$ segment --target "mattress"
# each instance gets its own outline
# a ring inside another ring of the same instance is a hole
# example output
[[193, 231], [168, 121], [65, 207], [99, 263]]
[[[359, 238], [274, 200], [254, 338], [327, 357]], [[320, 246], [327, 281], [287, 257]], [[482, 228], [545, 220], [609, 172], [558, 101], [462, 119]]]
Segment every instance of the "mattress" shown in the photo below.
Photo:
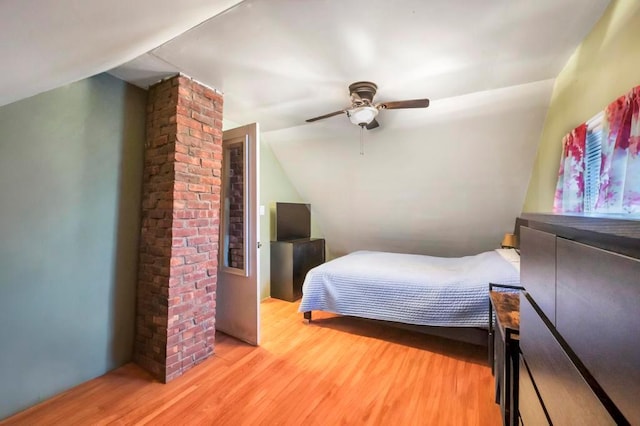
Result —
[[516, 285], [520, 282], [519, 269], [512, 259], [497, 251], [490, 251], [471, 256], [455, 258], [445, 258], [419, 255], [366, 251], [358, 251], [331, 261], [314, 268], [307, 273], [303, 286], [303, 297], [299, 308], [300, 312], [318, 310], [359, 317], [419, 325], [458, 327], [488, 327], [488, 283]]

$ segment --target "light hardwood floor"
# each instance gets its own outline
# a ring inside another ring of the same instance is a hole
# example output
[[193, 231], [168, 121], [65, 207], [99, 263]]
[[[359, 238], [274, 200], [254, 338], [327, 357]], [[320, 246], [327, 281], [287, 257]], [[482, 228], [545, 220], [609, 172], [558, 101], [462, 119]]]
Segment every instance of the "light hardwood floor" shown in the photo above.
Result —
[[153, 380], [135, 364], [128, 364], [103, 376], [85, 383], [10, 418], [0, 424], [39, 425], [65, 424], [92, 425], [166, 424], [265, 425], [500, 425], [499, 408], [493, 401], [493, 379], [486, 363], [486, 349], [382, 325], [368, 321], [314, 312], [314, 322], [306, 326], [297, 310], [298, 304], [271, 299], [262, 303], [262, 347], [252, 347], [220, 333], [216, 337], [216, 355], [165, 386]]

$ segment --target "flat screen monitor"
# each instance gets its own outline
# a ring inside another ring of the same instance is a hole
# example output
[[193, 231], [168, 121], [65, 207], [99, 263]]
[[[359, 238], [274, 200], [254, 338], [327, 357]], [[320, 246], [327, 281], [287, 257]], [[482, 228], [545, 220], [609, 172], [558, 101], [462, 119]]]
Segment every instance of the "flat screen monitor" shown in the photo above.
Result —
[[311, 232], [311, 218], [310, 205], [301, 203], [290, 203], [276, 202], [276, 239], [279, 241], [293, 240], [297, 239], [310, 238]]

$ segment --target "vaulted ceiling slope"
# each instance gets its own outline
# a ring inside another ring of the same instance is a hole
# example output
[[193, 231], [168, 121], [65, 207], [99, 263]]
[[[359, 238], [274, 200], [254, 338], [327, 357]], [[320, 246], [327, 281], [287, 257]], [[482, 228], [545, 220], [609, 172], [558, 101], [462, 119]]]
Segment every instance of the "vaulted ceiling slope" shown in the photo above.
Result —
[[[445, 255], [464, 255], [496, 247], [502, 233], [509, 230], [521, 210], [555, 76], [607, 7], [607, 0], [476, 1], [472, 0], [338, 1], [248, 0], [115, 71], [126, 77], [128, 71], [143, 77], [145, 69], [157, 71], [170, 66], [225, 92], [225, 117], [239, 123], [260, 122], [266, 140], [301, 196], [310, 203], [334, 256], [363, 248]], [[433, 102], [427, 110], [384, 111], [379, 115], [380, 128], [366, 133], [365, 156], [359, 156], [359, 130], [343, 115], [308, 124], [303, 120], [348, 106], [348, 83], [367, 79], [379, 84], [377, 100], [396, 100], [429, 97]], [[144, 86], [144, 78], [131, 79]]]
[[503, 233], [513, 229], [514, 219], [521, 211], [553, 80], [546, 81], [476, 93], [435, 101], [427, 111], [384, 111], [395, 113], [393, 123], [365, 134], [364, 156], [359, 155], [358, 128], [352, 125], [339, 126], [334, 122], [317, 123], [312, 133], [304, 126], [269, 132], [264, 135], [302, 197], [312, 203], [314, 213], [318, 219], [334, 256], [362, 249], [428, 254], [442, 256], [464, 256], [496, 248]]
[[173, 38], [202, 22], [237, 4], [241, 0], [182, 0], [178, 2], [172, 0], [92, 1], [62, 0], [1, 0], [0, 5], [0, 100], [1, 106], [108, 70], [131, 60]]

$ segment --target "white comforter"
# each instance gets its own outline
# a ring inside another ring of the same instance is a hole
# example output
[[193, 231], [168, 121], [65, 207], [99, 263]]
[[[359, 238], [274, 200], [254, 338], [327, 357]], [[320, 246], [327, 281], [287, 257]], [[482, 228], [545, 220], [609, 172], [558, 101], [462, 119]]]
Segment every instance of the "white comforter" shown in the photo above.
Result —
[[504, 254], [497, 251], [484, 252], [477, 255], [458, 258], [445, 258], [417, 255], [364, 251], [358, 251], [319, 266], [308, 272], [303, 287], [303, 297], [299, 308], [300, 312], [319, 310], [360, 317], [421, 325], [467, 327], [486, 327], [488, 323], [488, 287], [490, 283], [519, 285], [519, 265], [515, 265], [513, 259], [506, 260]]

